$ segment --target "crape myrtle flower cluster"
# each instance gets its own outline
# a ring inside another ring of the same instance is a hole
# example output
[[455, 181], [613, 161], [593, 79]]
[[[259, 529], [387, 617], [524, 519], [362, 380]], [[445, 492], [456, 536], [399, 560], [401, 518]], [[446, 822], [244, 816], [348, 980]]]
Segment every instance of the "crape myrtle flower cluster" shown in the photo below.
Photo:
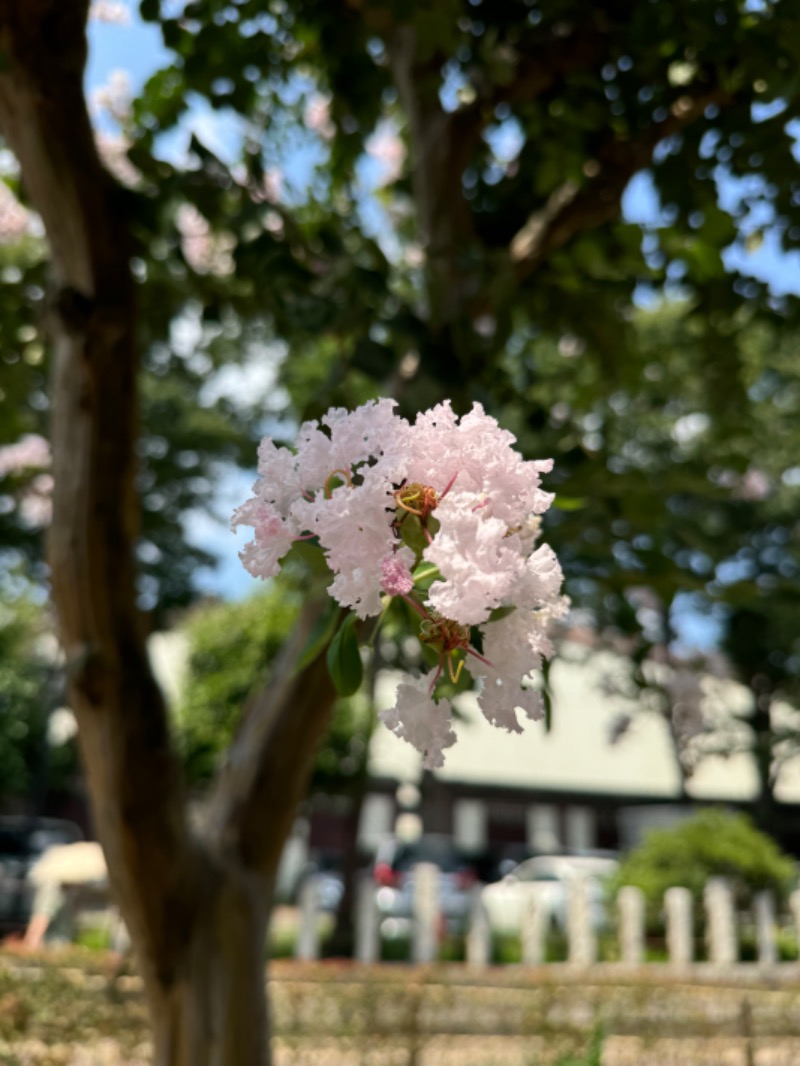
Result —
[[547, 632], [551, 620], [565, 613], [561, 568], [549, 545], [536, 545], [540, 517], [554, 498], [541, 488], [540, 475], [552, 469], [552, 461], [525, 461], [513, 447], [516, 439], [477, 405], [459, 420], [447, 402], [419, 415], [412, 424], [394, 413], [395, 401], [381, 398], [353, 410], [331, 409], [320, 421], [302, 424], [293, 450], [264, 438], [259, 449], [259, 477], [252, 497], [235, 511], [232, 526], [252, 526], [255, 538], [240, 553], [248, 572], [263, 579], [278, 575], [281, 561], [298, 539], [318, 544], [332, 573], [331, 597], [361, 619], [380, 616], [397, 597], [410, 607], [420, 642], [435, 653], [429, 673], [400, 681], [395, 706], [381, 715], [386, 726], [422, 752], [427, 769], [442, 766], [444, 750], [455, 742], [450, 703], [439, 690], [457, 683], [464, 669], [482, 682], [477, 699], [483, 714], [495, 726], [519, 733], [518, 711], [535, 720], [543, 716], [542, 702], [530, 676], [553, 651]]

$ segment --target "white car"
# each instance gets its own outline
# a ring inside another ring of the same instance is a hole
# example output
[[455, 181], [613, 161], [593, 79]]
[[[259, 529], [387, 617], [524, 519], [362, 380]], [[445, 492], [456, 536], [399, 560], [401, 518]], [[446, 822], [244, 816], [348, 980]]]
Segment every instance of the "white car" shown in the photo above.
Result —
[[520, 933], [524, 909], [531, 895], [535, 895], [549, 914], [550, 924], [561, 931], [566, 929], [568, 892], [571, 883], [580, 877], [586, 879], [594, 927], [600, 929], [608, 922], [604, 900], [604, 880], [616, 872], [618, 864], [614, 858], [595, 856], [538, 856], [520, 863], [500, 881], [485, 887], [480, 897], [486, 909], [490, 927], [494, 933], [516, 935]]

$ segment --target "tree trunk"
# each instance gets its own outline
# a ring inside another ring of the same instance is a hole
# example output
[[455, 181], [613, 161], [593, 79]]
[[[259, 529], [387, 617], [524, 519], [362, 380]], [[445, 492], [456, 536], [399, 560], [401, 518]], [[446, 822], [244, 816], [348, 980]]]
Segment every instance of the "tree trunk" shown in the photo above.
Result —
[[361, 858], [358, 832], [369, 780], [366, 774], [351, 794], [352, 804], [345, 817], [345, 846], [342, 858], [341, 872], [343, 887], [342, 896], [336, 909], [334, 927], [326, 948], [326, 953], [331, 956], [350, 956], [354, 948], [355, 929], [354, 914], [356, 903], [357, 878]]
[[107, 859], [111, 887], [131, 933], [152, 1013], [157, 1066], [267, 1066], [269, 1056], [264, 964], [266, 931], [272, 885], [283, 844], [306, 784], [319, 738], [329, 719], [334, 694], [322, 657], [300, 675], [295, 668], [319, 609], [309, 604], [294, 636], [276, 664], [270, 686], [250, 707], [215, 785], [206, 829], [197, 835], [189, 830], [180, 768], [170, 742], [165, 705], [150, 668], [136, 593], [135, 546], [138, 522], [136, 470], [138, 352], [136, 294], [129, 266], [129, 234], [117, 187], [100, 164], [83, 93], [88, 0], [4, 0], [0, 4], [0, 127], [21, 165], [26, 192], [43, 219], [50, 246], [54, 293], [50, 328], [56, 352], [52, 393], [53, 517], [49, 548], [53, 590], [66, 662], [69, 700], [76, 714], [95, 825]]
[[754, 703], [753, 713], [748, 723], [753, 732], [752, 751], [758, 782], [758, 791], [753, 808], [754, 818], [758, 827], [768, 834], [774, 835], [778, 809], [778, 804], [774, 794], [776, 774], [774, 754], [775, 735], [772, 722], [771, 709], [773, 696], [769, 679], [761, 674], [751, 679], [751, 691]]
[[209, 863], [198, 880], [198, 898], [189, 935], [177, 961], [175, 973], [169, 983], [151, 982], [147, 988], [153, 1028], [155, 1066], [265, 1066], [269, 1062], [268, 1031], [265, 990], [265, 957], [268, 899], [265, 881], [230, 861]]
[[390, 63], [399, 99], [408, 117], [413, 187], [419, 233], [425, 254], [426, 322], [432, 343], [428, 355], [450, 379], [449, 395], [453, 394], [453, 384], [472, 373], [474, 338], [469, 306], [478, 294], [474, 265], [469, 261], [474, 239], [470, 208], [462, 193], [462, 177], [480, 141], [482, 122], [477, 114], [445, 111], [439, 99], [442, 55], [422, 58], [417, 31], [411, 24], [396, 27], [390, 41]]

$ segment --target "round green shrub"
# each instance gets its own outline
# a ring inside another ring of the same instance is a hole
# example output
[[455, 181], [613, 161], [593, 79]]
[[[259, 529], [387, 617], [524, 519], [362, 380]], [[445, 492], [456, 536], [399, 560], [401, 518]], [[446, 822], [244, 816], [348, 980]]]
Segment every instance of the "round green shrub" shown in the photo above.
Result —
[[651, 830], [638, 847], [631, 851], [619, 868], [612, 886], [615, 892], [624, 885], [638, 886], [645, 895], [649, 920], [658, 920], [666, 890], [674, 886], [686, 887], [692, 892], [696, 916], [702, 904], [704, 888], [711, 877], [726, 877], [734, 887], [739, 907], [750, 906], [754, 892], [771, 889], [779, 901], [785, 898], [796, 876], [794, 860], [782, 853], [773, 839], [756, 828], [746, 815], [715, 809], [705, 809], [671, 828]]

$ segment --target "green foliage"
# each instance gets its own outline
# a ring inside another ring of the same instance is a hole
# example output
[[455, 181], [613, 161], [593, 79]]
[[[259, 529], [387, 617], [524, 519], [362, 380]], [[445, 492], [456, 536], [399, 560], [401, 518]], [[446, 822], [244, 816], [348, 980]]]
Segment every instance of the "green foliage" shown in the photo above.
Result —
[[354, 695], [361, 685], [363, 678], [363, 666], [359, 649], [356, 628], [357, 617], [352, 613], [348, 613], [329, 646], [326, 655], [329, 672], [339, 695], [344, 697]]
[[74, 741], [52, 749], [48, 743], [47, 732], [48, 717], [60, 695], [60, 679], [46, 611], [23, 593], [7, 595], [0, 609], [0, 801], [13, 797], [41, 802], [43, 790], [62, 788], [76, 769], [77, 761]]
[[[199, 567], [213, 561], [191, 541], [192, 514], [212, 510], [216, 486], [235, 465], [252, 466], [256, 440], [265, 430], [290, 436], [295, 420], [391, 391], [409, 413], [449, 396], [460, 411], [477, 399], [516, 433], [525, 455], [556, 457], [549, 484], [562, 501], [546, 518], [545, 535], [562, 558], [572, 599], [601, 628], [625, 636], [638, 668], [655, 644], [670, 644], [681, 599], [720, 622], [738, 676], [768, 708], [753, 732], [764, 790], [771, 789], [777, 762], [798, 750], [796, 731], [770, 734], [768, 704], [798, 695], [798, 442], [797, 301], [730, 267], [730, 251], [754, 248], [764, 217], [783, 251], [800, 248], [800, 214], [793, 128], [800, 115], [797, 34], [800, 0], [753, 6], [729, 0], [661, 0], [633, 11], [562, 0], [539, 11], [523, 0], [477, 5], [458, 0], [437, 5], [268, 0], [195, 0], [179, 12], [166, 0], [144, 0], [141, 17], [158, 23], [171, 59], [146, 84], [120, 128], [137, 173], [118, 197], [136, 242], [143, 358], [140, 460], [142, 605], [162, 620], [170, 607], [192, 601]], [[43, 242], [29, 238], [0, 250], [0, 272], [8, 298], [0, 305], [0, 443], [44, 427], [48, 347], [42, 331], [45, 267]], [[41, 545], [9, 505], [24, 486], [0, 481], [0, 541], [41, 561]], [[225, 120], [226, 134], [218, 152], [185, 127], [186, 114], [199, 102]], [[398, 171], [378, 187], [365, 176], [375, 165], [373, 135], [383, 132], [398, 138]], [[632, 180], [652, 191], [652, 210], [642, 222], [622, 218], [621, 204]], [[220, 370], [274, 371], [253, 391], [218, 389]], [[207, 231], [207, 255], [194, 255], [184, 227], [188, 210]], [[766, 476], [771, 491], [761, 500], [745, 495], [752, 473]], [[308, 119], [308, 107], [322, 98], [330, 111], [324, 132]], [[538, 250], [519, 251], [540, 222]], [[284, 175], [280, 196], [269, 188], [277, 170]], [[650, 296], [653, 310], [634, 309]]]
[[48, 672], [46, 664], [36, 655], [33, 646], [35, 638], [35, 610], [31, 604], [15, 603], [13, 611], [6, 606], [0, 625], [0, 786], [3, 796], [26, 795], [31, 783], [32, 769], [40, 759], [46, 721], [48, 693]]
[[[271, 583], [266, 591], [243, 601], [231, 603], [214, 603], [195, 608], [183, 629], [189, 645], [187, 677], [183, 699], [176, 712], [175, 726], [189, 781], [200, 786], [208, 781], [227, 747], [248, 701], [268, 683], [272, 664], [295, 623], [303, 596], [293, 584], [283, 580]], [[325, 792], [340, 792], [356, 786], [366, 769], [368, 742], [372, 727], [372, 712], [364, 699], [340, 699], [334, 705], [332, 723], [317, 754], [311, 788]]]
[[603, 1050], [603, 1028], [597, 1027], [591, 1037], [588, 1046], [583, 1054], [570, 1054], [557, 1060], [553, 1066], [602, 1066]]
[[298, 672], [304, 669], [317, 659], [319, 655], [328, 648], [337, 631], [337, 627], [341, 614], [341, 610], [333, 600], [328, 600], [325, 608], [320, 614], [313, 627], [307, 643], [298, 660], [296, 668]]
[[190, 616], [183, 630], [189, 644], [188, 673], [184, 696], [177, 715], [177, 725], [188, 777], [191, 782], [207, 781], [212, 775], [218, 760], [230, 741], [249, 697], [267, 682], [270, 666], [291, 631], [299, 609], [299, 597], [284, 585], [273, 584], [267, 591], [240, 602], [210, 604], [196, 609]]
[[755, 891], [772, 889], [780, 899], [784, 897], [795, 877], [795, 863], [782, 853], [771, 838], [755, 828], [747, 815], [706, 808], [673, 828], [651, 830], [640, 845], [627, 856], [614, 878], [614, 886], [633, 885], [644, 891], [650, 920], [658, 919], [663, 903], [664, 894], [669, 887], [680, 886], [690, 889], [694, 900], [696, 917], [701, 913], [704, 887], [710, 877], [726, 877], [733, 883], [741, 905], [747, 905]]

